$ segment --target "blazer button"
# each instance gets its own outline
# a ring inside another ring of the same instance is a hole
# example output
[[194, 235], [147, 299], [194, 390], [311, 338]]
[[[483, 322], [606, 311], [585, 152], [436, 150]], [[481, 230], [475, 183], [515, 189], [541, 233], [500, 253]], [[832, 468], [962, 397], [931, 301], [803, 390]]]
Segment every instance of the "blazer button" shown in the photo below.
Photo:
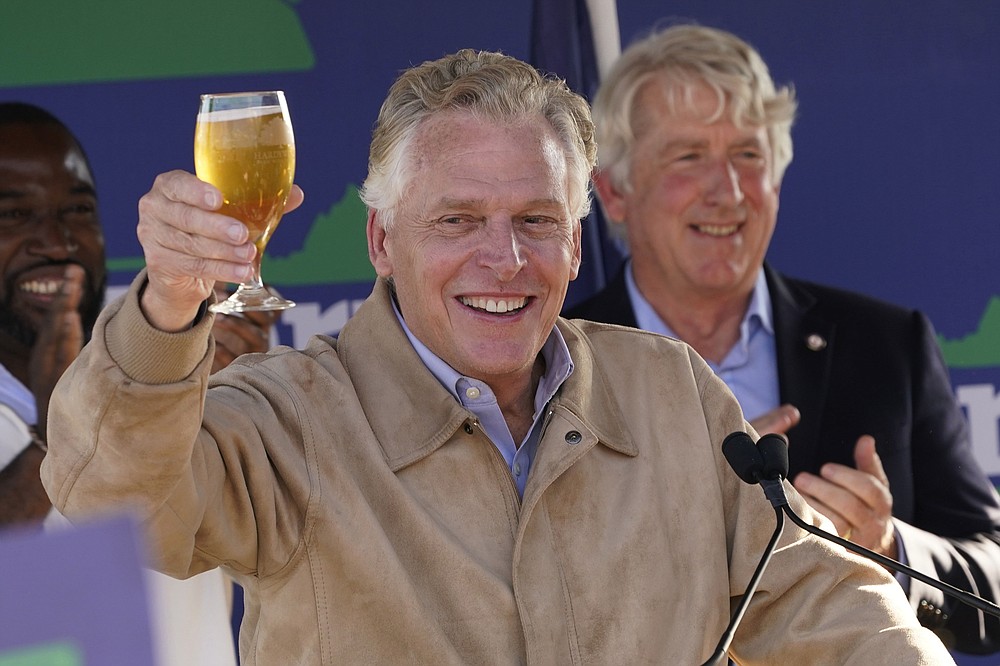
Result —
[[469, 435], [473, 434], [473, 428], [471, 424], [467, 423], [465, 423], [463, 427], [464, 431]]
[[948, 619], [948, 615], [932, 604], [925, 600], [921, 600], [917, 612], [918, 621], [924, 626], [930, 629], [938, 629], [944, 626]]
[[565, 440], [568, 444], [573, 445], [579, 444], [582, 440], [582, 435], [577, 431], [573, 430], [568, 432], [565, 436]]

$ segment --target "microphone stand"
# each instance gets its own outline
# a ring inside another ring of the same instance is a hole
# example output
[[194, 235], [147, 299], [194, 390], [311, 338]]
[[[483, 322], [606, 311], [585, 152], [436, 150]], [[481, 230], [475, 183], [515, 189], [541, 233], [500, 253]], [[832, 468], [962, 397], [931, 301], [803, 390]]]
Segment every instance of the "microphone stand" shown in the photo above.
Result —
[[784, 513], [800, 528], [874, 561], [893, 571], [912, 577], [990, 615], [1000, 618], [1000, 607], [989, 601], [922, 573], [910, 567], [808, 523], [798, 516], [789, 505], [782, 483], [788, 472], [787, 442], [782, 435], [763, 435], [756, 444], [744, 431], [736, 431], [727, 436], [721, 447], [726, 459], [741, 480], [752, 485], [760, 485], [775, 511], [777, 526], [740, 602], [719, 642], [716, 651], [702, 666], [717, 666], [723, 663], [738, 626], [756, 589], [763, 571], [770, 559], [783, 529]]
[[[830, 533], [805, 521], [796, 514], [785, 499], [782, 508], [794, 524], [815, 535], [838, 544], [851, 551], [868, 558], [892, 570], [914, 578], [990, 615], [1000, 618], [1000, 607], [987, 600], [944, 582], [926, 575], [906, 565], [857, 544], [853, 542]], [[773, 482], [780, 489], [780, 480]]]
[[741, 619], [747, 609], [765, 568], [770, 560], [784, 527], [784, 516], [780, 507], [775, 504], [776, 526], [771, 538], [750, 580], [746, 590], [733, 614], [725, 631], [720, 638], [715, 651], [712, 655], [702, 666], [718, 666], [728, 662], [727, 653]]
[[[808, 523], [799, 517], [790, 507], [781, 482], [788, 474], [787, 440], [781, 435], [766, 434], [758, 440], [757, 447], [761, 455], [762, 468], [758, 475], [758, 480], [774, 507], [780, 506], [795, 524], [810, 533], [837, 544], [855, 553], [872, 560], [891, 570], [914, 578], [951, 596], [966, 604], [995, 617], [1000, 618], [1000, 606], [947, 583], [931, 577], [899, 562]], [[742, 448], [746, 446], [742, 437], [735, 433], [731, 435], [740, 439], [742, 443], [732, 445]]]

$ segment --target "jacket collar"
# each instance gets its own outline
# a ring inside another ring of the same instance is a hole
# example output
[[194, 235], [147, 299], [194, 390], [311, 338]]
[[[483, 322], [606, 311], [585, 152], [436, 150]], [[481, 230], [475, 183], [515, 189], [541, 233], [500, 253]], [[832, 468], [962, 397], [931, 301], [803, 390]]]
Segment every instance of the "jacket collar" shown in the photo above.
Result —
[[[390, 289], [385, 279], [378, 279], [370, 296], [343, 328], [337, 342], [339, 354], [374, 433], [381, 445], [388, 465], [395, 472], [429, 455], [453, 436], [465, 423], [474, 420], [474, 415], [455, 400], [424, 365], [402, 330], [392, 310]], [[605, 445], [628, 455], [636, 455], [638, 451], [630, 438], [622, 416], [597, 364], [588, 340], [576, 326], [560, 319], [558, 324], [568, 346], [576, 369], [553, 399], [550, 409], [562, 406], [569, 411]]]

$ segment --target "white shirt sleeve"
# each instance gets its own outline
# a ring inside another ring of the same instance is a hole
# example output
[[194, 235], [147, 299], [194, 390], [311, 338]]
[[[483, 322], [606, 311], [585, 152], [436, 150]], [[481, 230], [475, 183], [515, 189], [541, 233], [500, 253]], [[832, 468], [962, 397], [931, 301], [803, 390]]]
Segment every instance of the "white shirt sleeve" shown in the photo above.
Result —
[[0, 469], [4, 469], [22, 452], [31, 445], [32, 439], [26, 424], [11, 408], [4, 404], [0, 404]]

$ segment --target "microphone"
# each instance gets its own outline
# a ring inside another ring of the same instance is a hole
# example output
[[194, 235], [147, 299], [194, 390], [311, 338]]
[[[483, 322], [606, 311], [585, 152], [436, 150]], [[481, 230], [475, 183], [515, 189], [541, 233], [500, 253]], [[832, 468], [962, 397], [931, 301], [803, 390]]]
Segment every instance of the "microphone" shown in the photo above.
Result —
[[[756, 589], [765, 568], [770, 560], [784, 527], [784, 516], [780, 505], [772, 501], [776, 516], [776, 526], [742, 597], [716, 647], [712, 655], [702, 666], [717, 666], [728, 662], [727, 653], [736, 631]], [[723, 453], [730, 465], [742, 480], [750, 484], [757, 484], [765, 480], [766, 468], [774, 463], [772, 459], [775, 454], [769, 453], [770, 458], [765, 458], [763, 451], [757, 447], [746, 433], [739, 431], [728, 435], [722, 445]], [[787, 471], [787, 448], [785, 454], [785, 468]]]
[[[759, 452], [761, 461], [759, 469], [746, 462], [754, 457], [746, 451], [735, 461], [743, 466], [738, 469], [734, 460], [727, 455], [727, 460], [743, 481], [754, 483], [747, 478], [759, 477], [758, 483], [764, 488], [765, 494], [777, 511], [783, 510], [796, 525], [809, 532], [874, 561], [891, 570], [909, 576], [935, 588], [952, 597], [985, 613], [1000, 618], [1000, 607], [987, 600], [920, 572], [908, 566], [806, 522], [793, 511], [788, 502], [781, 481], [788, 475], [788, 443], [782, 435], [766, 434], [759, 439], [756, 446]], [[729, 435], [726, 440], [739, 440], [744, 443], [729, 445], [743, 449], [753, 442], [746, 432], [738, 431]]]

